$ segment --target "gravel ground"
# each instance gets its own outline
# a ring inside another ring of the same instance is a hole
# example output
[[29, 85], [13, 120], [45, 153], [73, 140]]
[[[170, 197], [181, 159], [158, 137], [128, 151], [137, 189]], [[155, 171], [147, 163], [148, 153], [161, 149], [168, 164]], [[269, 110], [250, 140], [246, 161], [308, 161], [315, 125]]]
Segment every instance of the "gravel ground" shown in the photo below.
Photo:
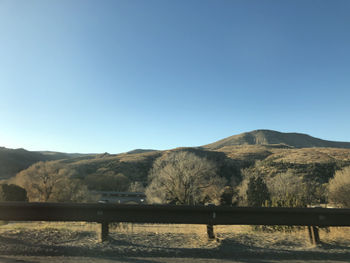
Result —
[[17, 228], [0, 229], [0, 262], [45, 262], [40, 259], [51, 257], [56, 258], [58, 262], [116, 262], [144, 262], [148, 263], [159, 262], [208, 262], [259, 262], [263, 263], [270, 262], [350, 262], [350, 244], [346, 242], [334, 242], [324, 243], [318, 246], [310, 246], [305, 234], [300, 236], [275, 233], [256, 233], [252, 232], [224, 233], [218, 233], [215, 241], [209, 241], [204, 234], [192, 233], [154, 233], [150, 232], [126, 233], [116, 231], [111, 233], [108, 241], [101, 243], [95, 231], [85, 231], [51, 227], [39, 229]]

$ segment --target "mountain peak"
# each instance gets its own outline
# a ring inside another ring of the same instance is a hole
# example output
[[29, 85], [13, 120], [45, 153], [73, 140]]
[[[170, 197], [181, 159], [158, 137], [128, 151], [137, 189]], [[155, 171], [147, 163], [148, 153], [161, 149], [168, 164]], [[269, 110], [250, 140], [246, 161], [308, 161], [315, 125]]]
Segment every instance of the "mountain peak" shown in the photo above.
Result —
[[281, 144], [286, 145], [297, 148], [325, 147], [344, 148], [350, 148], [350, 142], [339, 142], [323, 140], [318, 138], [313, 137], [309, 135], [300, 133], [287, 133], [271, 130], [263, 129], [259, 129], [248, 132], [243, 133], [236, 135], [231, 136], [213, 143], [204, 146], [202, 147], [214, 150], [219, 149], [225, 146], [244, 145], [262, 145]]

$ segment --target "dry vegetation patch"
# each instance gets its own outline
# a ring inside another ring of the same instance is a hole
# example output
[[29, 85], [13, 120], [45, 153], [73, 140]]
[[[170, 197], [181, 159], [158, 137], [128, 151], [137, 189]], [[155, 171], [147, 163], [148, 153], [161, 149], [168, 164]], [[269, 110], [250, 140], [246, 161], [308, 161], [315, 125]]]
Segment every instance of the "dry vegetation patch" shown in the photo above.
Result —
[[276, 162], [285, 162], [301, 164], [320, 163], [325, 163], [337, 161], [343, 161], [347, 162], [350, 161], [350, 149], [328, 148], [300, 148], [302, 149], [297, 149], [281, 150], [276, 152], [268, 157], [266, 160], [272, 160]]
[[99, 243], [99, 235], [100, 225], [95, 223], [58, 223], [34, 222], [32, 223], [18, 223], [5, 225], [0, 227], [0, 255], [54, 255], [77, 256], [130, 256], [185, 257], [220, 258], [242, 256], [252, 257], [264, 255], [276, 257], [281, 256], [303, 255], [314, 256], [320, 253], [350, 258], [350, 228], [331, 228], [327, 230], [321, 230], [320, 234], [323, 244], [317, 247], [310, 245], [307, 231], [303, 229], [290, 233], [276, 232], [265, 232], [253, 231], [251, 226], [215, 226], [216, 239], [212, 241], [208, 240], [206, 233], [206, 225], [169, 225], [147, 224], [128, 224], [124, 223], [111, 226], [109, 242]]

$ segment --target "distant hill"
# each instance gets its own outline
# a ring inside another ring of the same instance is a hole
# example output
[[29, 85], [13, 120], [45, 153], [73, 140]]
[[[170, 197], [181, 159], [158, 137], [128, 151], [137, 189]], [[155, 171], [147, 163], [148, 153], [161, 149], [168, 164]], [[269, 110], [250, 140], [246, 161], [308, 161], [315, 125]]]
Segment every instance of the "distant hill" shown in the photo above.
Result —
[[37, 162], [42, 161], [49, 161], [63, 159], [67, 159], [79, 156], [82, 156], [78, 154], [70, 154], [55, 152], [42, 152], [28, 151], [22, 148], [18, 149], [9, 149], [4, 147], [0, 147], [0, 180], [9, 178], [15, 176], [18, 172], [27, 168], [31, 165]]
[[48, 157], [40, 153], [31, 152], [23, 149], [11, 149], [0, 147], [0, 179], [4, 179], [9, 178], [13, 176], [18, 172], [28, 167], [32, 164], [36, 162], [41, 161], [48, 160]]
[[75, 158], [82, 157], [90, 155], [96, 155], [94, 154], [89, 154], [71, 153], [66, 153], [51, 151], [36, 151], [36, 153], [39, 153], [44, 155], [48, 158], [52, 160], [66, 159], [71, 158]]
[[324, 140], [310, 136], [306, 134], [296, 133], [284, 133], [276, 131], [270, 130], [255, 130], [253, 131], [231, 136], [213, 143], [203, 146], [203, 148], [215, 150], [228, 146], [247, 145], [284, 145], [297, 148], [325, 147], [338, 148], [350, 148], [350, 142], [340, 142], [330, 141]]
[[305, 134], [293, 133], [285, 133], [269, 130], [257, 130], [232, 136], [216, 142], [200, 147], [181, 147], [162, 151], [143, 149], [136, 149], [122, 154], [110, 154], [106, 153], [96, 154], [75, 154], [45, 151], [39, 152], [33, 152], [22, 149], [9, 149], [0, 147], [0, 179], [7, 179], [13, 177], [20, 171], [39, 161], [53, 161], [62, 167], [75, 171], [78, 178], [82, 179], [94, 176], [108, 177], [112, 174], [123, 174], [131, 182], [138, 181], [146, 185], [148, 181], [148, 173], [156, 159], [173, 151], [189, 151], [215, 162], [218, 167], [218, 173], [230, 181], [230, 177], [241, 178], [241, 169], [248, 169], [262, 176], [271, 176], [291, 170], [300, 175], [320, 179], [323, 183], [333, 176], [335, 170], [350, 165], [350, 143], [344, 142], [335, 142], [318, 139]]
[[127, 154], [135, 154], [144, 153], [157, 151], [158, 150], [148, 149], [134, 149], [136, 150], [128, 151]]

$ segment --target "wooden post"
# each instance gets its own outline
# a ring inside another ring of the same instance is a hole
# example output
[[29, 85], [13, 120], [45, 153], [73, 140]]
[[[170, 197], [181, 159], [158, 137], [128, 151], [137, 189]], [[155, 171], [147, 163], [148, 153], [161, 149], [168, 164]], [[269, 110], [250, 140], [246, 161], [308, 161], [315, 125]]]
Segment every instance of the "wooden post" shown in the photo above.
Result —
[[107, 222], [102, 222], [101, 225], [101, 234], [100, 238], [101, 242], [104, 242], [108, 240], [109, 227], [109, 223]]
[[[212, 217], [209, 221], [207, 225], [207, 231], [208, 239], [210, 240], [214, 240], [215, 238], [214, 230], [214, 226], [213, 223], [216, 218], [216, 213], [214, 210], [211, 214], [211, 218]], [[214, 206], [216, 205], [210, 204], [207, 205], [210, 206]]]
[[320, 240], [318, 228], [317, 226], [308, 226], [308, 231], [311, 244], [315, 245], [320, 244]]
[[320, 244], [319, 229], [317, 226], [313, 226], [312, 229], [313, 235], [315, 239], [315, 243], [318, 244]]
[[212, 240], [215, 239], [214, 229], [212, 224], [208, 224], [207, 227], [207, 231], [208, 239]]

